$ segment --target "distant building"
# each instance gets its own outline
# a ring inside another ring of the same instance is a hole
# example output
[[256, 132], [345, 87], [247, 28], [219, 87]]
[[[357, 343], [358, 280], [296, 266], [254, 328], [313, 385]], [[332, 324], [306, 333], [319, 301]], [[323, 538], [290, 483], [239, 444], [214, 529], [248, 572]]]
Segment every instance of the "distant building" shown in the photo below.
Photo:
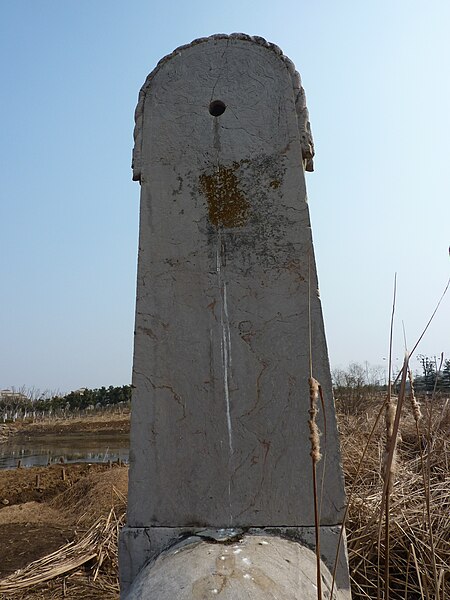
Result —
[[12, 390], [4, 389], [5, 390], [0, 390], [0, 401], [19, 402], [24, 402], [29, 400], [29, 398], [24, 394], [20, 392]]

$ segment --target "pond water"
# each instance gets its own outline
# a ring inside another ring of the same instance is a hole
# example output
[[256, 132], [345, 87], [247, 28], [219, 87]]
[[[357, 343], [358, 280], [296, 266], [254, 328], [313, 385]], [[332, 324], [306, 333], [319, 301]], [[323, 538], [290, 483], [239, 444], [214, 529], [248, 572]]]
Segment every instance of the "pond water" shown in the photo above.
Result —
[[128, 462], [129, 454], [129, 433], [108, 433], [84, 434], [48, 435], [42, 435], [31, 439], [17, 438], [0, 445], [0, 469], [16, 468], [20, 459], [22, 466], [44, 466], [50, 463], [62, 461], [66, 463], [77, 462], [104, 462], [121, 460], [123, 462]]

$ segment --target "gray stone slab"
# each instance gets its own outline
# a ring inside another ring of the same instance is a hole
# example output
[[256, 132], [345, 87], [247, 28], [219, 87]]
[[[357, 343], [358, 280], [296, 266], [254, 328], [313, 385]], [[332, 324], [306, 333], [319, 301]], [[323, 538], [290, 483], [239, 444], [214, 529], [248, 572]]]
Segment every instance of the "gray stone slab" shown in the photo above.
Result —
[[201, 39], [177, 50], [158, 64], [141, 90], [136, 115], [133, 175], [141, 184], [141, 199], [128, 508], [128, 523], [121, 540], [121, 577], [126, 586], [153, 552], [160, 552], [169, 535], [161, 532], [233, 528], [310, 528], [315, 524], [308, 422], [310, 359], [313, 375], [322, 385], [325, 411], [319, 410], [318, 427], [328, 432], [321, 440], [323, 459], [317, 467], [318, 488], [322, 490], [320, 524], [331, 529], [341, 522], [345, 500], [337, 430], [303, 169], [312, 170], [313, 147], [303, 89], [294, 67], [278, 48], [258, 38], [238, 34]]
[[[314, 524], [308, 435], [309, 306], [311, 302], [313, 371], [324, 391], [327, 421], [327, 463], [322, 504], [322, 525], [339, 523], [344, 497], [328, 361], [315, 268], [292, 75], [278, 55], [269, 48], [241, 39], [211, 39], [184, 49], [161, 66], [147, 87], [142, 109], [141, 206], [130, 467], [129, 522], [131, 526], [306, 526]], [[209, 103], [217, 98], [227, 106], [220, 118], [209, 114]]]

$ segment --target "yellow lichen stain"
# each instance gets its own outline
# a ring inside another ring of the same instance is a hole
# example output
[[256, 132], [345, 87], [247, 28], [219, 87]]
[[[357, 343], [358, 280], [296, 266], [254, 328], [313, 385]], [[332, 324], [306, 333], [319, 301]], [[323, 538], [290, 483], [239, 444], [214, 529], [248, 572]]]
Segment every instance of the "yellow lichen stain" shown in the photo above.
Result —
[[200, 188], [207, 200], [209, 217], [212, 224], [216, 227], [221, 227], [228, 228], [244, 226], [248, 220], [250, 205], [248, 201], [239, 188], [239, 182], [236, 172], [240, 165], [239, 163], [235, 163], [230, 167], [219, 166], [215, 172], [211, 174], [203, 174], [199, 176]]

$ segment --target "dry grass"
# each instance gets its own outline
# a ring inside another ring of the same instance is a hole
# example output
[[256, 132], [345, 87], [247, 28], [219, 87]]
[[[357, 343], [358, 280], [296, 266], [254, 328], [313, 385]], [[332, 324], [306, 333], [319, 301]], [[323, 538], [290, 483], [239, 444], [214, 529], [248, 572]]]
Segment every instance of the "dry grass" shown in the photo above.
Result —
[[118, 516], [126, 511], [128, 476], [128, 469], [115, 468], [108, 471], [93, 474], [88, 477], [81, 479], [65, 491], [57, 496], [51, 503], [53, 507], [76, 517], [77, 522], [84, 527], [89, 527], [99, 519], [108, 515], [111, 508]]
[[[415, 420], [411, 415], [402, 416], [397, 444], [396, 468], [393, 473], [389, 512], [390, 517], [389, 536], [389, 595], [391, 599], [444, 598], [448, 595], [450, 578], [450, 534], [449, 437], [450, 414], [444, 401], [435, 399], [433, 413], [430, 418], [431, 401], [423, 406], [424, 418], [420, 425], [418, 438]], [[382, 464], [385, 447], [385, 428], [381, 423], [376, 429], [367, 449], [362, 469], [357, 476], [357, 467], [379, 407], [374, 405], [370, 413], [362, 416], [340, 415], [340, 424], [345, 476], [348, 489], [353, 488], [347, 523], [348, 546], [353, 596], [356, 599], [381, 597], [380, 589], [385, 587], [382, 565], [386, 555], [386, 542], [382, 541], [378, 552], [379, 530], [386, 517], [379, 521], [384, 501]], [[430, 519], [426, 513], [429, 504]]]

